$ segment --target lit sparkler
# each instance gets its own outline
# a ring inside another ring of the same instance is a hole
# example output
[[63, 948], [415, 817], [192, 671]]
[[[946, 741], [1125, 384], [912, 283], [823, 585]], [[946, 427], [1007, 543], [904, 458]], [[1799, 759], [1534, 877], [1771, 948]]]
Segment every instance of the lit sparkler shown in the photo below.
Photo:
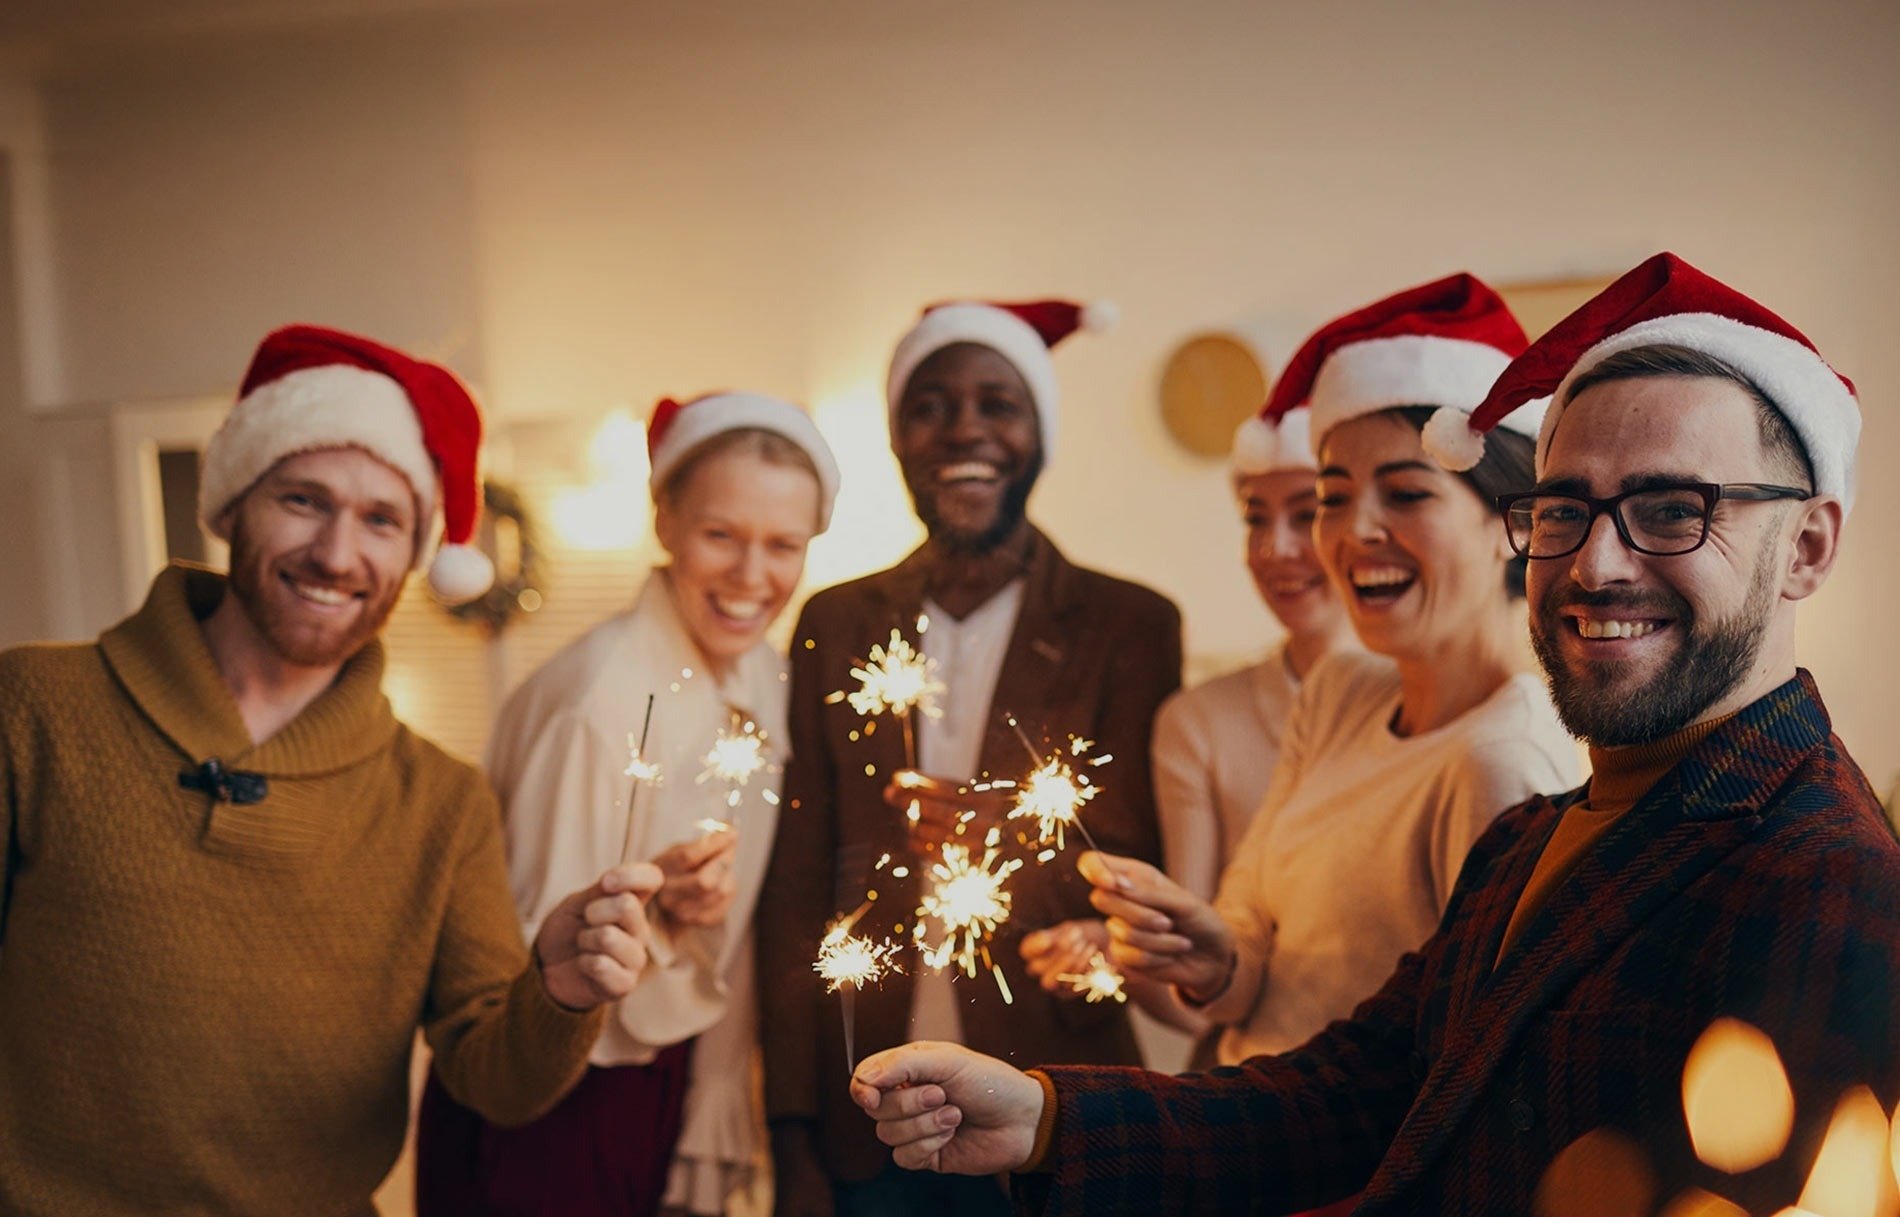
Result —
[[1058, 974], [1055, 979], [1070, 984], [1073, 991], [1084, 996], [1087, 1003], [1093, 1004], [1106, 1000], [1113, 1000], [1119, 1003], [1127, 1000], [1122, 976], [1099, 950], [1091, 955], [1086, 972], [1070, 974]]
[[696, 779], [699, 784], [716, 779], [728, 785], [727, 807], [737, 808], [752, 777], [771, 767], [766, 735], [753, 720], [743, 718], [735, 711], [731, 726], [718, 733], [710, 750], [701, 760], [705, 767]]
[[895, 959], [900, 947], [888, 940], [877, 942], [849, 933], [857, 918], [869, 904], [868, 900], [856, 912], [836, 922], [826, 933], [812, 969], [827, 981], [827, 991], [840, 993], [848, 1072], [855, 1070], [855, 994], [863, 986], [876, 983], [889, 973], [903, 971]]
[[[926, 965], [939, 971], [953, 963], [966, 975], [974, 978], [979, 960], [992, 971], [1006, 1002], [1014, 1001], [1006, 981], [990, 959], [986, 942], [1009, 917], [1012, 897], [1005, 887], [1008, 877], [1023, 865], [1021, 858], [999, 861], [995, 845], [998, 834], [992, 830], [980, 861], [972, 861], [969, 847], [954, 842], [943, 845], [939, 859], [928, 868], [933, 883], [918, 908], [912, 939]], [[929, 922], [934, 922], [939, 932], [933, 942]]]
[[628, 738], [630, 751], [629, 761], [623, 775], [632, 779], [629, 790], [620, 859], [622, 865], [629, 860], [639, 792], [643, 787], [658, 785], [662, 777], [660, 766], [645, 755], [652, 720], [654, 696], [649, 693], [641, 732], [637, 743], [631, 733]]
[[[946, 687], [936, 676], [936, 663], [893, 628], [888, 644], [872, 645], [866, 661], [850, 670], [859, 683], [859, 688], [832, 694], [831, 700], [846, 700], [854, 711], [870, 719], [887, 711], [897, 718], [904, 733], [907, 767], [915, 768], [915, 742], [911, 716], [914, 711], [933, 718], [941, 714], [934, 700]], [[928, 618], [920, 616], [917, 625], [920, 636], [928, 629]]]
[[[1008, 819], [1034, 819], [1037, 823], [1038, 843], [1047, 844], [1052, 841], [1058, 850], [1065, 848], [1065, 830], [1070, 826], [1079, 831], [1091, 849], [1100, 852], [1100, 848], [1079, 817], [1080, 809], [1098, 795], [1103, 789], [1074, 767], [1061, 751], [1045, 757], [1037, 752], [1017, 720], [1011, 715], [1007, 720], [1037, 767], [1016, 787], [1015, 802]], [[1071, 736], [1066, 755], [1079, 760], [1093, 747], [1093, 741]], [[1106, 755], [1089, 760], [1090, 767], [1108, 763], [1113, 756]]]

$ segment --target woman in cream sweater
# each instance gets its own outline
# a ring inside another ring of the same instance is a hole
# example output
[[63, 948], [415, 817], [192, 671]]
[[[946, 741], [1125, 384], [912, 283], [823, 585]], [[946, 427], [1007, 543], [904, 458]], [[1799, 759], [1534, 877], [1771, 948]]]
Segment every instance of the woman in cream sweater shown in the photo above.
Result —
[[1109, 926], [1112, 959], [1156, 1001], [1224, 1027], [1218, 1055], [1222, 1064], [1296, 1047], [1377, 989], [1402, 954], [1426, 940], [1438, 922], [1468, 847], [1499, 812], [1537, 792], [1558, 792], [1577, 780], [1577, 755], [1529, 664], [1521, 617], [1522, 567], [1509, 550], [1493, 497], [1531, 480], [1531, 439], [1523, 433], [1495, 432], [1484, 461], [1468, 473], [1450, 474], [1426, 457], [1420, 432], [1435, 406], [1471, 411], [1526, 339], [1502, 302], [1483, 283], [1462, 274], [1388, 298], [1321, 328], [1293, 358], [1268, 404], [1269, 415], [1309, 402], [1319, 463], [1315, 548], [1368, 654], [1339, 652], [1318, 663], [1304, 680], [1267, 796], [1209, 903], [1142, 863], [1090, 854], [1082, 862]]
[[[752, 1084], [756, 1020], [750, 919], [776, 823], [778, 773], [785, 758], [786, 663], [763, 636], [797, 588], [809, 540], [826, 526], [839, 478], [834, 458], [806, 415], [790, 403], [756, 394], [728, 393], [658, 406], [649, 428], [656, 533], [670, 561], [652, 572], [632, 609], [599, 625], [531, 675], [504, 706], [493, 735], [487, 767], [503, 803], [512, 885], [523, 924], [532, 927], [575, 874], [590, 874], [626, 855], [656, 861], [667, 881], [654, 900], [652, 965], [634, 992], [619, 1002], [579, 1083], [552, 1111], [520, 1129], [493, 1127], [454, 1103], [431, 1079], [418, 1130], [417, 1206], [420, 1217], [544, 1214], [566, 1217], [630, 1217], [667, 1212], [722, 1214], [731, 1193], [747, 1185], [757, 1152]], [[764, 766], [742, 777], [701, 776], [720, 736], [762, 735]], [[629, 814], [631, 751], [645, 731], [641, 760], [658, 766], [658, 780], [641, 783]]]

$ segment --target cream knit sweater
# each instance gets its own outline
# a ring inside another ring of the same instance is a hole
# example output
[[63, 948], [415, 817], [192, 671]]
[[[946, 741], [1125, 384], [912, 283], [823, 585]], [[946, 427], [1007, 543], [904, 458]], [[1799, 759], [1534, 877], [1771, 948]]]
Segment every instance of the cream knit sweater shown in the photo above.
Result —
[[[159, 576], [143, 609], [90, 645], [31, 646], [0, 653], [0, 796], [4, 796], [5, 884], [0, 890], [0, 1211], [9, 1214], [369, 1214], [369, 1195], [397, 1157], [405, 1127], [409, 1046], [420, 1023], [452, 1093], [498, 1122], [522, 1122], [550, 1106], [582, 1069], [602, 1016], [572, 1014], [550, 1002], [522, 943], [505, 877], [496, 803], [479, 773], [397, 723], [379, 689], [383, 655], [374, 642], [348, 662], [334, 684], [279, 734], [253, 747], [197, 626], [223, 593], [219, 577], [176, 566]], [[180, 787], [179, 774], [211, 758], [268, 780], [265, 799], [243, 806]]]

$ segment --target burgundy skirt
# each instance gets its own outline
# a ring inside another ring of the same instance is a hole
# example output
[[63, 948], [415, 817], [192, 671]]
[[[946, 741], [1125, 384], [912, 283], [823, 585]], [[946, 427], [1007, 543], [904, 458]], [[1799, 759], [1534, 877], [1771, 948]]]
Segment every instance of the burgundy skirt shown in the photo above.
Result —
[[681, 1125], [691, 1041], [665, 1048], [651, 1064], [589, 1068], [574, 1088], [552, 1110], [528, 1125], [512, 1128], [494, 1126], [450, 1097], [431, 1070], [419, 1111], [416, 1156], [416, 1217], [654, 1217], [658, 1214]]

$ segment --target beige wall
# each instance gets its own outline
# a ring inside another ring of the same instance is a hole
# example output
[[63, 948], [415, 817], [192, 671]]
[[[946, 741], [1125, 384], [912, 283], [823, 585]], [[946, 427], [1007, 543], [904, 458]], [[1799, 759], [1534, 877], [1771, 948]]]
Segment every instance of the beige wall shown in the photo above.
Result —
[[[813, 553], [823, 581], [888, 562], [915, 538], [883, 446], [879, 381], [888, 344], [922, 302], [955, 294], [1065, 293], [1116, 298], [1126, 320], [1112, 336], [1075, 338], [1058, 357], [1067, 395], [1061, 447], [1034, 509], [1073, 556], [1148, 580], [1182, 602], [1196, 653], [1239, 655], [1270, 634], [1243, 578], [1221, 470], [1173, 449], [1159, 427], [1154, 387], [1170, 344], [1205, 326], [1251, 333], [1275, 360], [1316, 320], [1384, 291], [1462, 266], [1501, 281], [1617, 271], [1664, 246], [1753, 291], [1801, 324], [1861, 387], [1867, 415], [1862, 497], [1840, 572], [1804, 616], [1802, 643], [1851, 746], [1883, 786], [1900, 766], [1900, 735], [1887, 708], [1900, 657], [1879, 633], [1900, 593], [1899, 521], [1900, 349], [1890, 338], [1900, 263], [1898, 21], [1890, 3], [1308, 4], [967, 3], [955, 7], [845, 3], [649, 6], [428, 4], [433, 15], [320, 21], [239, 23], [185, 41], [140, 33], [63, 43], [42, 16], [32, 69], [51, 234], [20, 252], [50, 260], [50, 279], [17, 302], [36, 321], [18, 378], [52, 415], [107, 401], [228, 391], [260, 331], [298, 316], [360, 327], [454, 360], [483, 385], [496, 416], [589, 415], [663, 394], [743, 383], [809, 400], [852, 461], [841, 527]], [[12, 585], [0, 628], [88, 631], [122, 609], [111, 591], [31, 590]], [[31, 444], [37, 433], [0, 403], [0, 440]]]

